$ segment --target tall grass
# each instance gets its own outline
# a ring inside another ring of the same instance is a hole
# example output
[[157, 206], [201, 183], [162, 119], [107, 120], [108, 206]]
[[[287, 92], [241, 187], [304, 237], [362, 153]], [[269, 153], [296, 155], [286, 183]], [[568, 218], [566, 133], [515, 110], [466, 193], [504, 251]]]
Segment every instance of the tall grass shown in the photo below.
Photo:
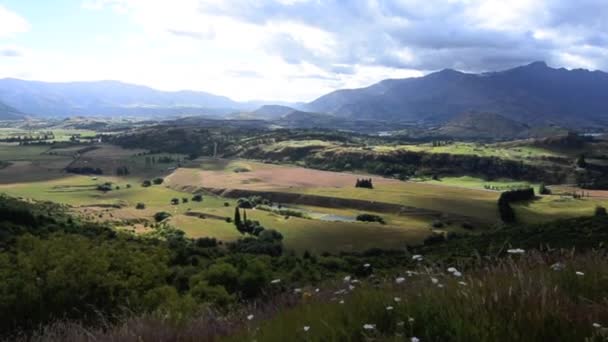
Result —
[[[476, 270], [465, 272], [459, 278], [448, 272], [446, 268], [422, 267], [391, 279], [368, 279], [359, 284], [345, 283], [343, 289], [356, 288], [336, 295], [328, 301], [316, 299], [283, 312], [278, 316], [259, 325], [259, 330], [252, 328], [231, 337], [230, 341], [254, 340], [261, 341], [366, 341], [371, 339], [391, 341], [415, 337], [423, 341], [591, 341], [608, 340], [608, 331], [593, 324], [608, 325], [608, 259], [604, 253], [597, 252], [576, 256], [562, 252], [556, 253], [517, 255], [500, 260]], [[399, 284], [394, 280], [401, 276], [406, 279]], [[374, 329], [365, 329], [364, 325], [372, 325]]]
[[[318, 292], [313, 288], [298, 289], [291, 294], [274, 297], [260, 305], [245, 308], [228, 316], [207, 312], [179, 324], [159, 316], [137, 317], [131, 318], [116, 326], [111, 325], [91, 330], [74, 323], [58, 323], [41, 331], [33, 340], [38, 341], [253, 341], [410, 341], [414, 337], [424, 341], [604, 341], [608, 338], [608, 303], [608, 256], [602, 251], [593, 251], [582, 254], [561, 250], [543, 252], [526, 252], [480, 263], [473, 269], [461, 269], [459, 265], [431, 265], [422, 261], [417, 267], [383, 278], [372, 275], [364, 279], [347, 279], [325, 284]], [[458, 271], [447, 269], [454, 266]]]

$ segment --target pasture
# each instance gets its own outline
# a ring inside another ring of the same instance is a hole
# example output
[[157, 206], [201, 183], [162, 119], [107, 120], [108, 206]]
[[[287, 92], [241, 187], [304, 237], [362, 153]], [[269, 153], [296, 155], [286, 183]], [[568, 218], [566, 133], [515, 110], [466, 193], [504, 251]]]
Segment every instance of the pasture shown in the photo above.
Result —
[[[172, 214], [166, 222], [182, 230], [190, 237], [214, 237], [222, 241], [232, 241], [242, 236], [227, 219], [233, 217], [236, 198], [228, 198], [209, 193], [206, 189], [238, 190], [239, 196], [270, 193], [277, 198], [272, 200], [307, 213], [306, 217], [285, 216], [271, 211], [247, 210], [249, 219], [258, 220], [264, 227], [275, 229], [283, 234], [286, 248], [298, 251], [358, 251], [373, 247], [401, 248], [408, 244], [419, 244], [433, 232], [463, 232], [462, 223], [473, 223], [476, 232], [499, 222], [496, 202], [500, 192], [484, 189], [486, 185], [501, 187], [535, 185], [507, 180], [488, 182], [474, 177], [448, 177], [437, 180], [428, 179], [407, 182], [363, 174], [314, 170], [291, 165], [268, 164], [255, 161], [201, 158], [192, 161], [179, 154], [151, 154], [144, 150], [132, 150], [106, 144], [65, 144], [30, 146], [3, 144], [0, 148], [0, 160], [11, 163], [0, 171], [0, 192], [17, 197], [62, 203], [70, 206], [74, 212], [86, 219], [111, 223], [117, 227], [138, 233], [149, 232], [154, 222], [154, 214], [163, 210]], [[595, 206], [608, 204], [608, 197], [574, 199], [552, 194], [527, 204], [516, 205], [515, 209], [522, 222], [538, 222], [558, 218], [592, 214]], [[64, 169], [68, 166], [100, 168], [104, 174], [91, 176], [68, 174]], [[359, 222], [353, 219], [361, 213], [377, 214], [385, 220], [387, 224]], [[358, 178], [373, 178], [374, 189], [358, 188], [354, 186]], [[141, 181], [164, 176], [164, 184], [141, 187]], [[191, 202], [192, 193], [204, 190], [204, 201]], [[97, 189], [98, 185], [110, 182], [112, 191], [103, 192]], [[128, 168], [129, 174], [117, 176], [115, 170], [121, 167]], [[145, 203], [145, 209], [136, 209], [137, 203]], [[180, 200], [176, 206], [170, 203], [172, 198]]]
[[374, 146], [373, 149], [380, 152], [399, 150], [403, 150], [419, 152], [456, 154], [467, 155], [476, 155], [482, 157], [498, 157], [503, 159], [516, 160], [526, 160], [541, 157], [564, 157], [564, 154], [551, 150], [533, 146], [515, 146], [504, 144], [489, 144], [477, 143], [456, 142], [439, 146], [435, 146], [431, 143], [389, 146], [385, 145], [378, 146]]

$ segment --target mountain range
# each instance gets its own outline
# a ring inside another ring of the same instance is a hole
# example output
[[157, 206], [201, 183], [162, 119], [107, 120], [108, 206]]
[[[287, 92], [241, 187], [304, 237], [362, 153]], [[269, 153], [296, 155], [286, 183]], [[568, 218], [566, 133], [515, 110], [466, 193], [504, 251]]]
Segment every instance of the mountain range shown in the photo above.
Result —
[[0, 80], [0, 101], [9, 106], [16, 108], [21, 112], [40, 117], [93, 116], [153, 116], [176, 115], [224, 115], [237, 110], [254, 109], [259, 104], [240, 103], [225, 97], [202, 92], [190, 91], [165, 92], [142, 86], [113, 81], [53, 83], [34, 81], [28, 81], [8, 78]]
[[311, 102], [305, 108], [310, 111], [327, 113], [347, 118], [371, 118], [396, 121], [433, 122], [445, 123], [461, 113], [470, 111], [494, 113], [517, 122], [534, 125], [556, 124], [571, 127], [608, 124], [608, 74], [600, 71], [556, 69], [548, 67], [544, 62], [535, 62], [528, 65], [498, 72], [471, 74], [448, 69], [417, 78], [397, 79], [388, 79], [365, 88], [334, 91]]
[[[147, 116], [151, 117], [201, 115], [209, 117], [257, 119], [304, 123], [307, 117], [321, 122], [366, 121], [375, 120], [405, 124], [447, 125], [463, 113], [488, 113], [512, 122], [511, 127], [519, 125], [536, 126], [550, 125], [574, 128], [608, 126], [608, 73], [581, 69], [572, 70], [551, 68], [543, 62], [534, 63], [503, 71], [474, 74], [447, 69], [416, 78], [388, 79], [364, 88], [337, 90], [308, 103], [269, 103], [261, 101], [238, 102], [226, 97], [195, 91], [165, 92], [142, 86], [113, 81], [56, 83], [10, 79], [0, 79], [0, 102], [5, 104], [0, 109], [5, 117], [16, 118], [24, 114], [34, 117], [102, 116]], [[329, 115], [323, 120], [322, 114]]]

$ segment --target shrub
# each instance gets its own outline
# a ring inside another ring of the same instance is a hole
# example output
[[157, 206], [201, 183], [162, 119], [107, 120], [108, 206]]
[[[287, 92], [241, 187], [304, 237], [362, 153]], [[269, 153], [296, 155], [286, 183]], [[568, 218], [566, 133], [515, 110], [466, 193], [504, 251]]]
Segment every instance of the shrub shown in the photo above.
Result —
[[172, 198], [170, 202], [173, 205], [178, 205], [180, 202], [179, 198]]
[[171, 215], [171, 214], [167, 212], [161, 211], [163, 212], [157, 212], [154, 216], [155, 221], [160, 222], [172, 216]]
[[164, 179], [159, 177], [157, 179], [156, 177], [153, 181], [154, 184], [159, 185], [163, 183], [164, 181]]
[[202, 202], [203, 200], [203, 198], [202, 194], [196, 194], [192, 197], [192, 201], [198, 202]]
[[445, 235], [442, 233], [434, 233], [425, 238], [424, 242], [424, 245], [431, 245], [439, 243], [446, 241]]
[[432, 227], [435, 228], [440, 228], [444, 227], [444, 223], [440, 221], [437, 220], [432, 223]]
[[182, 198], [182, 203], [188, 203], [189, 199], [188, 201], [188, 198], [184, 198], [186, 197]]
[[385, 220], [381, 217], [377, 215], [365, 213], [357, 215], [356, 219], [357, 221], [368, 222], [377, 222], [383, 224], [385, 224]]
[[96, 189], [99, 191], [106, 192], [110, 191], [114, 188], [112, 188], [112, 184], [108, 182], [106, 182], [106, 183], [98, 185], [97, 185]]
[[141, 210], [145, 209], [146, 207], [144, 203], [140, 202], [136, 204], [136, 209]]
[[595, 209], [595, 216], [601, 217], [608, 216], [608, 214], [606, 208], [601, 206], [597, 206]]
[[249, 209], [253, 208], [253, 204], [251, 202], [248, 198], [239, 198], [237, 201], [238, 207], [241, 208], [245, 209]]
[[144, 180], [141, 185], [143, 186], [141, 187], [148, 187], [152, 185], [150, 184], [152, 184], [150, 180]]
[[539, 194], [546, 195], [552, 194], [551, 193], [551, 192], [549, 188], [548, 189], [544, 183], [541, 183], [539, 187]]

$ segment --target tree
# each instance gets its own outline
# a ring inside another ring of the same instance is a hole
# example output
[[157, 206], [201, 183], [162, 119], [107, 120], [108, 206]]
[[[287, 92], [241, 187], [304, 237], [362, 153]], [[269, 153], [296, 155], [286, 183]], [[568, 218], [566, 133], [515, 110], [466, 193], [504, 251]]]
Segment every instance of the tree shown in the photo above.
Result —
[[238, 206], [235, 207], [234, 219], [234, 223], [238, 230], [239, 228], [240, 230], [241, 223], [242, 225], [240, 214], [240, 210]]
[[170, 202], [173, 205], [178, 205], [180, 202], [179, 198], [172, 198]]
[[202, 194], [196, 194], [192, 197], [192, 201], [198, 202], [202, 202], [203, 200], [203, 198]]
[[163, 183], [164, 181], [164, 179], [159, 177], [157, 179], [156, 177], [153, 181], [154, 184], [159, 185]]
[[585, 168], [587, 167], [587, 163], [584, 155], [580, 155], [577, 160], [576, 163], [577, 167], [581, 168]]
[[608, 216], [608, 214], [606, 208], [601, 206], [597, 206], [595, 209], [595, 216], [602, 217]]
[[160, 222], [170, 217], [171, 215], [170, 213], [162, 211], [163, 212], [157, 212], [154, 216], [155, 221]]
[[107, 192], [112, 190], [112, 184], [108, 182], [106, 182], [106, 183], [98, 185], [97, 188], [98, 191]]
[[551, 193], [550, 189], [546, 187], [545, 183], [541, 183], [539, 187], [539, 193], [543, 195], [547, 195], [551, 194]]

